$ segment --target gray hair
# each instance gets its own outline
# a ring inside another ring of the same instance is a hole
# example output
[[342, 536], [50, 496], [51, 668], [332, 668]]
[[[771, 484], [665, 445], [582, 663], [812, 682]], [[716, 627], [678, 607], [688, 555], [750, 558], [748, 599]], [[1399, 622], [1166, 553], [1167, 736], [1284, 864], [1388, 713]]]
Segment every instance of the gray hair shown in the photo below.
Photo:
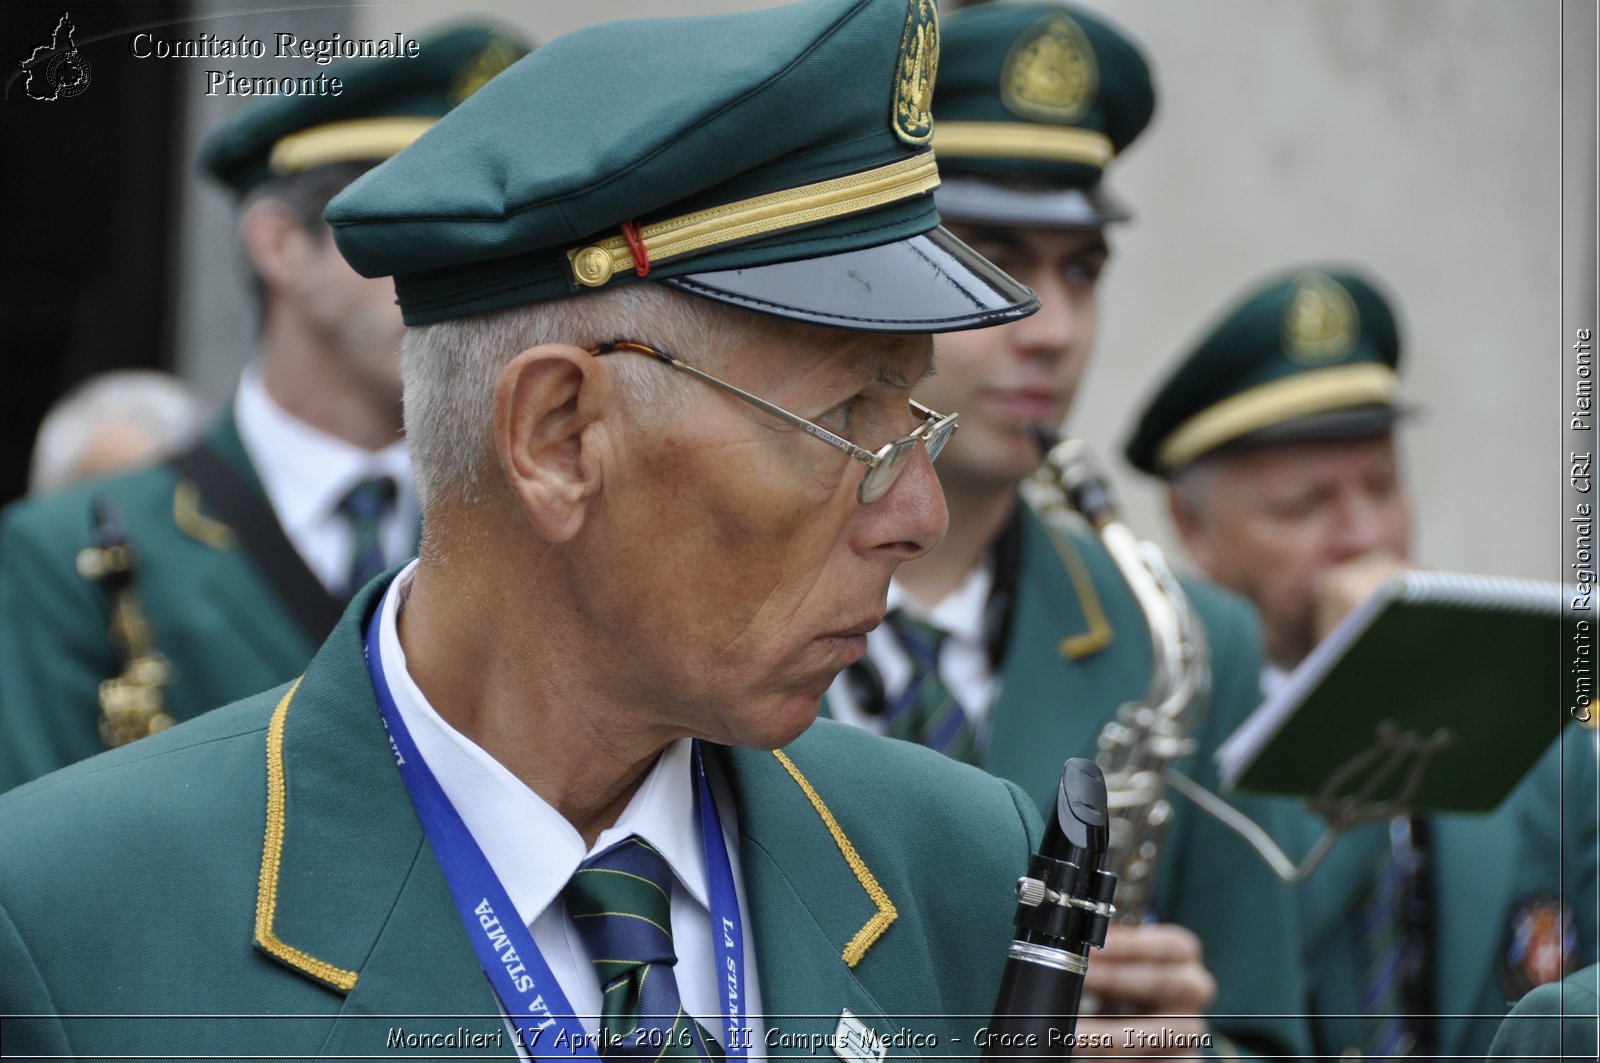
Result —
[[[479, 502], [485, 497], [484, 478], [496, 462], [491, 435], [494, 391], [501, 372], [520, 351], [545, 343], [568, 343], [588, 349], [618, 338], [653, 344], [699, 366], [714, 366], [749, 336], [754, 315], [645, 282], [608, 291], [531, 304], [409, 328], [402, 345], [405, 428], [417, 489], [424, 511], [440, 501]], [[681, 399], [683, 380], [639, 355], [620, 355], [613, 366], [619, 385], [630, 400], [672, 405]]]
[[152, 440], [156, 456], [166, 456], [187, 445], [198, 432], [206, 415], [201, 403], [185, 384], [168, 374], [151, 370], [120, 370], [97, 375], [76, 386], [52, 406], [38, 429], [30, 465], [29, 493], [56, 491], [83, 478], [81, 464], [97, 430], [113, 422], [122, 422], [139, 430]]

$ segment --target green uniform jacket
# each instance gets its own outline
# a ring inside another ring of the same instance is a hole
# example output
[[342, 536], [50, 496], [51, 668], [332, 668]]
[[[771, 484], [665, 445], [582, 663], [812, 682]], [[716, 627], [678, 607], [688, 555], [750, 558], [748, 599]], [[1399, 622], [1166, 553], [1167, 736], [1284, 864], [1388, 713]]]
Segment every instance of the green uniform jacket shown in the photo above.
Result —
[[1491, 1058], [1532, 1062], [1536, 1059], [1595, 1060], [1600, 1053], [1597, 1036], [1600, 1025], [1600, 966], [1590, 965], [1557, 983], [1543, 985], [1529, 992], [1516, 1006], [1494, 1037], [1490, 1051]]
[[[1538, 929], [1536, 913], [1549, 913], [1562, 901], [1574, 922], [1576, 954], [1568, 967], [1595, 963], [1600, 901], [1595, 802], [1598, 786], [1596, 733], [1571, 726], [1498, 809], [1489, 815], [1436, 815], [1428, 818], [1432, 903], [1434, 1050], [1439, 1056], [1482, 1057], [1521, 988], [1507, 972], [1515, 968], [1515, 932]], [[1317, 1052], [1335, 1055], [1362, 1044], [1365, 1027], [1361, 1012], [1364, 961], [1359, 943], [1362, 911], [1370, 891], [1371, 868], [1387, 849], [1387, 824], [1370, 824], [1341, 839], [1302, 887]], [[1548, 924], [1540, 931], [1548, 942], [1559, 936]], [[1307, 836], [1321, 831], [1319, 824], [1306, 827]]]
[[[977, 766], [1020, 785], [1048, 817], [1066, 757], [1095, 757], [1097, 735], [1122, 704], [1145, 698], [1152, 665], [1152, 647], [1142, 612], [1105, 548], [1092, 536], [1050, 528], [1026, 507], [1023, 512], [1020, 568], [989, 738]], [[1302, 1003], [1295, 907], [1292, 894], [1242, 841], [1169, 791], [1175, 809], [1162, 854], [1155, 908], [1158, 919], [1186, 926], [1202, 939], [1206, 963], [1220, 987], [1210, 1014], [1213, 1027], [1246, 1053], [1298, 1054], [1307, 1048]], [[1213, 791], [1217, 782], [1211, 756], [1217, 746], [1260, 701], [1260, 637], [1255, 615], [1243, 601], [1211, 585], [1184, 583], [1205, 624], [1211, 652], [1212, 689], [1197, 733], [1198, 751], [1178, 766]], [[1248, 799], [1234, 802], [1272, 828], [1288, 813], [1275, 803]]]
[[[391, 1032], [482, 1035], [455, 1054], [514, 1056], [491, 993], [392, 758], [365, 667], [360, 625], [387, 581], [379, 580], [360, 593], [297, 687], [276, 689], [21, 787], [0, 800], [0, 1051], [81, 1056], [379, 1056], [404, 1053]], [[925, 750], [828, 723], [812, 729], [784, 752], [717, 749], [737, 808], [740, 857], [768, 1035], [832, 1035], [845, 1008], [890, 1040], [892, 1057], [966, 1053], [993, 1005], [1012, 930], [1013, 885], [1040, 840], [1038, 817], [1021, 791]], [[938, 1046], [918, 1053], [900, 1028], [938, 1038]]]
[[[151, 630], [153, 644], [171, 663], [171, 682], [164, 689], [166, 710], [180, 721], [290, 679], [302, 672], [318, 641], [301, 627], [232, 529], [214, 520], [206, 500], [171, 467], [165, 465], [13, 505], [0, 518], [0, 792], [105, 750], [97, 730], [99, 682], [122, 673], [124, 662], [109, 634], [111, 605], [106, 589], [81, 577], [74, 566], [78, 552], [91, 543], [93, 501], [108, 499], [137, 558], [134, 585]], [[211, 430], [206, 443], [253, 487], [258, 483], [230, 415]]]

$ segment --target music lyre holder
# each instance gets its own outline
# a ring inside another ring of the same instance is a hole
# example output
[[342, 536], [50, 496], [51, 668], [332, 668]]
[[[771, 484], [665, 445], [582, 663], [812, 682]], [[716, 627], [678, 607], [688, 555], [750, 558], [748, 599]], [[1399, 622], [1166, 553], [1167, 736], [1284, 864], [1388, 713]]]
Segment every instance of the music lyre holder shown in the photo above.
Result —
[[1404, 729], [1389, 718], [1376, 725], [1373, 743], [1338, 767], [1307, 801], [1307, 807], [1328, 825], [1302, 861], [1294, 862], [1261, 826], [1218, 796], [1177, 771], [1168, 772], [1169, 785], [1251, 845], [1281, 880], [1294, 885], [1304, 881], [1319, 865], [1341, 833], [1363, 823], [1386, 820], [1409, 812], [1433, 758], [1454, 744], [1455, 736], [1449, 727], [1441, 727], [1426, 735]]

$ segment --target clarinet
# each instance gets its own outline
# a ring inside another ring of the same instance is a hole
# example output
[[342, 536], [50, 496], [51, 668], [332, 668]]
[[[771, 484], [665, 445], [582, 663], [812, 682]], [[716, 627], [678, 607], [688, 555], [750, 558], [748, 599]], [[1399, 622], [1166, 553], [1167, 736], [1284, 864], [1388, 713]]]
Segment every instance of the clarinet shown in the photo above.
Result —
[[1031, 859], [1027, 875], [1016, 882], [1016, 935], [1010, 946], [983, 1058], [1070, 1058], [1090, 947], [1103, 947], [1112, 914], [1117, 875], [1102, 868], [1108, 844], [1107, 790], [1101, 770], [1091, 760], [1072, 758], [1065, 763], [1052, 816], [1037, 854]]

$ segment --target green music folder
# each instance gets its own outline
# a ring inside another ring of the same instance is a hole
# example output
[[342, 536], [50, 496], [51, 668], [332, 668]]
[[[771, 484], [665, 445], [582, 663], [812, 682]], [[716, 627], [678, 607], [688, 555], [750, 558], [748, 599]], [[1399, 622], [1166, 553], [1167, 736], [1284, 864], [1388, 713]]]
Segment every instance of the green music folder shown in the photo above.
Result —
[[1421, 571], [1397, 574], [1349, 614], [1269, 699], [1220, 747], [1216, 755], [1223, 787], [1307, 797], [1314, 804], [1360, 801], [1433, 811], [1488, 812], [1499, 804], [1568, 722], [1581, 674], [1593, 675], [1595, 614], [1576, 590], [1558, 583]]

